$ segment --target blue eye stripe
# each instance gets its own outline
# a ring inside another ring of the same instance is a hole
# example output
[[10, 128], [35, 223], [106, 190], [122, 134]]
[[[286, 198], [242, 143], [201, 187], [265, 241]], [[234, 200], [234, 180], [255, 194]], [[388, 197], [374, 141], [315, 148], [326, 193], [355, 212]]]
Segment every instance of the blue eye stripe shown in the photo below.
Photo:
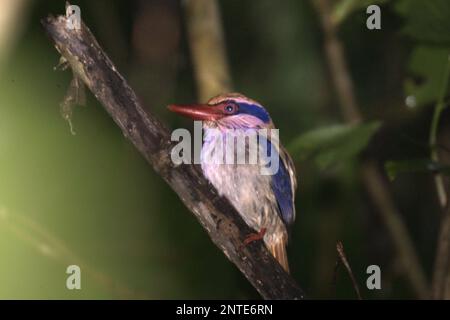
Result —
[[271, 122], [270, 121], [270, 117], [268, 113], [264, 109], [257, 105], [253, 104], [243, 103], [239, 103], [239, 113], [243, 114], [242, 113], [251, 115], [258, 118], [265, 123]]

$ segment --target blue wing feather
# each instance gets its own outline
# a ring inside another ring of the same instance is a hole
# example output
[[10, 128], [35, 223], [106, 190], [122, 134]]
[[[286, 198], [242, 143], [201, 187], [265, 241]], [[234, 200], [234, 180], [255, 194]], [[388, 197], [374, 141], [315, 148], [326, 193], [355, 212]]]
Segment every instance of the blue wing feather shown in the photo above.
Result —
[[[274, 148], [275, 152], [276, 152], [279, 159], [279, 169], [272, 177], [272, 189], [278, 204], [280, 217], [287, 226], [291, 225], [294, 221], [295, 217], [295, 211], [293, 197], [294, 198], [291, 178], [289, 172], [286, 167], [283, 160], [280, 156], [279, 152]], [[270, 140], [266, 140], [267, 146], [266, 153], [269, 158], [271, 155], [271, 144]], [[261, 141], [263, 146], [265, 144]]]
[[280, 159], [280, 164], [278, 172], [273, 176], [272, 181], [272, 188], [278, 203], [279, 209], [280, 209], [281, 217], [286, 225], [290, 225], [294, 222], [295, 214], [294, 215], [293, 198], [291, 180], [288, 172], [281, 158]]

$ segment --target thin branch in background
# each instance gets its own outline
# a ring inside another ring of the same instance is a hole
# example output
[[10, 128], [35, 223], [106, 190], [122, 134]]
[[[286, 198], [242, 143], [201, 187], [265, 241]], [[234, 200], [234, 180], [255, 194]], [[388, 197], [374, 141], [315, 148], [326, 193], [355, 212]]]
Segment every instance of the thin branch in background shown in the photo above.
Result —
[[[391, 196], [388, 191], [388, 187], [381, 173], [375, 163], [369, 162], [362, 165], [362, 176], [363, 182], [368, 192], [379, 212], [390, 235], [400, 259], [404, 274], [412, 287], [417, 297], [422, 298], [428, 297], [429, 291], [425, 275], [416, 253], [411, 239]], [[337, 36], [336, 24], [333, 22], [330, 4], [329, 0], [312, 0], [318, 13], [324, 33], [325, 39], [325, 50], [327, 59], [331, 72], [333, 82], [345, 121], [349, 123], [359, 123], [363, 121], [363, 117], [358, 106], [354, 90], [354, 85], [345, 58], [343, 46]]]
[[443, 217], [442, 216], [441, 225], [438, 241], [433, 278], [433, 299], [450, 299], [450, 205], [447, 205], [447, 208]]
[[[444, 110], [446, 106], [445, 101], [445, 97], [448, 87], [450, 71], [450, 54], [449, 56], [444, 71], [442, 84], [437, 102], [434, 111], [430, 130], [429, 143], [431, 150], [431, 160], [439, 163], [439, 157], [437, 147], [437, 141], [438, 131], [441, 115]], [[439, 202], [442, 208], [445, 208], [448, 200], [447, 195], [445, 188], [443, 176], [440, 174], [435, 174], [435, 183]]]
[[145, 109], [132, 89], [114, 65], [85, 24], [83, 22], [80, 30], [66, 28], [66, 16], [50, 16], [41, 21], [48, 35], [53, 41], [58, 52], [69, 62], [73, 72], [82, 80], [121, 129], [125, 137], [129, 139], [146, 160], [177, 194], [181, 200], [194, 215], [208, 233], [212, 241], [238, 268], [264, 299], [304, 299], [304, 293], [291, 276], [287, 274], [262, 243], [256, 242], [244, 248], [240, 247], [248, 234], [253, 231], [244, 221], [236, 210], [226, 198], [220, 196], [204, 176], [197, 165], [177, 165], [171, 159], [170, 155], [174, 144], [171, 140], [169, 131], [156, 117]]
[[351, 279], [352, 283], [353, 286], [359, 300], [362, 300], [362, 298], [359, 287], [353, 273], [345, 253], [343, 245], [341, 241], [338, 241], [336, 245], [336, 249], [338, 254], [338, 258], [339, 258], [336, 264], [334, 272], [334, 283], [336, 286], [337, 278], [337, 271], [339, 263], [340, 260], [343, 265], [344, 265]]
[[[447, 193], [445, 189], [443, 176], [438, 173], [435, 177], [435, 181], [440, 203], [444, 210], [441, 222], [439, 235], [437, 245], [433, 278], [433, 299], [450, 299], [450, 205]], [[444, 74], [444, 76], [440, 93], [434, 112], [430, 133], [431, 159], [438, 162], [438, 151], [435, 146], [437, 141], [437, 134], [441, 115], [446, 106], [445, 101], [445, 97], [449, 82], [450, 72], [450, 56], [449, 54]]]
[[331, 296], [334, 298], [336, 298], [337, 288], [337, 279], [338, 271], [340, 263], [338, 262], [340, 262], [339, 255], [338, 258], [336, 260], [335, 265], [333, 271], [333, 275], [331, 285], [331, 292], [330, 296]]
[[216, 0], [184, 0], [185, 13], [189, 39], [189, 44], [195, 72], [199, 100], [205, 102], [214, 96], [223, 93], [231, 92], [232, 82], [226, 56], [226, 49], [220, 16], [220, 11]]

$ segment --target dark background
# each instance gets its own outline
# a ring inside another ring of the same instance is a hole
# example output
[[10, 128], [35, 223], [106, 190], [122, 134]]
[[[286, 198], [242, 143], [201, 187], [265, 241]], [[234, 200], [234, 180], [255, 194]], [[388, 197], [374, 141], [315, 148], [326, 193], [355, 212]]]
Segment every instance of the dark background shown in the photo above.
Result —
[[[269, 111], [296, 163], [299, 185], [296, 204], [297, 218], [289, 248], [291, 272], [311, 298], [356, 298], [345, 268], [339, 267], [336, 282], [333, 286], [337, 241], [342, 241], [364, 299], [417, 298], [411, 286], [377, 205], [367, 193], [361, 179], [361, 165], [372, 160], [383, 174], [387, 192], [391, 195], [411, 238], [428, 282], [432, 277], [441, 214], [432, 174], [421, 167], [389, 180], [384, 168], [386, 161], [429, 159], [428, 137], [433, 110], [441, 93], [450, 49], [450, 3], [446, 1], [399, 0], [395, 1], [332, 1], [337, 14], [342, 13], [338, 36], [344, 47], [349, 70], [355, 84], [355, 94], [365, 121], [361, 126], [346, 128], [324, 51], [324, 38], [318, 14], [311, 2], [302, 0], [223, 0], [219, 2], [226, 42], [226, 49], [235, 90], [261, 102]], [[53, 71], [59, 56], [38, 21], [49, 14], [64, 14], [64, 1], [21, 1], [0, 1], [0, 10], [11, 16], [9, 22], [0, 21], [0, 121], [0, 298], [96, 298], [194, 299], [199, 298], [258, 298], [257, 294], [240, 273], [212, 243], [203, 229], [174, 193], [142, 158], [88, 91], [86, 106], [75, 108], [72, 120], [75, 135], [71, 134], [68, 123], [61, 117], [59, 107], [71, 78], [71, 71]], [[192, 127], [191, 122], [170, 113], [165, 106], [171, 103], [196, 102], [196, 84], [190, 55], [183, 5], [175, 0], [121, 1], [73, 1], [81, 8], [81, 16], [119, 70], [131, 84], [148, 108], [171, 128]], [[382, 30], [366, 29], [366, 4], [379, 2], [382, 12]], [[78, 264], [82, 271], [82, 290], [66, 290], [66, 266]], [[382, 274], [382, 290], [366, 289], [366, 267], [379, 264]], [[448, 111], [441, 115], [439, 141], [444, 146], [450, 136]], [[449, 153], [440, 148], [442, 163], [449, 159]], [[347, 132], [344, 138], [336, 139], [334, 130]], [[407, 95], [416, 102], [414, 106], [405, 104]]]

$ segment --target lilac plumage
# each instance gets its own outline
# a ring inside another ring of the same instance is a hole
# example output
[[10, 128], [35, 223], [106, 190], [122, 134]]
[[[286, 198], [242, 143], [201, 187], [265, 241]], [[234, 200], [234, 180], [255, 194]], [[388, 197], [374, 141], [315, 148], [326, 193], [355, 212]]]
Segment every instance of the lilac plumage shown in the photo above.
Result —
[[268, 113], [261, 104], [240, 94], [232, 93], [211, 98], [206, 105], [194, 105], [184, 106], [176, 105], [168, 106], [171, 110], [198, 120], [203, 120], [204, 140], [201, 152], [201, 166], [204, 174], [214, 187], [233, 204], [246, 223], [256, 231], [264, 230], [262, 237], [268, 249], [286, 271], [289, 271], [286, 249], [289, 228], [295, 220], [295, 210], [294, 201], [296, 185], [295, 169], [291, 159], [278, 140], [269, 135], [262, 137], [258, 136], [258, 155], [264, 154], [279, 161], [278, 170], [272, 174], [261, 174], [262, 166], [268, 166], [263, 163], [227, 163], [224, 156], [231, 150], [226, 150], [227, 139], [243, 138], [246, 142], [245, 151], [248, 157], [249, 149], [248, 145], [250, 140], [246, 140], [242, 135], [248, 136], [253, 131], [276, 129]]

